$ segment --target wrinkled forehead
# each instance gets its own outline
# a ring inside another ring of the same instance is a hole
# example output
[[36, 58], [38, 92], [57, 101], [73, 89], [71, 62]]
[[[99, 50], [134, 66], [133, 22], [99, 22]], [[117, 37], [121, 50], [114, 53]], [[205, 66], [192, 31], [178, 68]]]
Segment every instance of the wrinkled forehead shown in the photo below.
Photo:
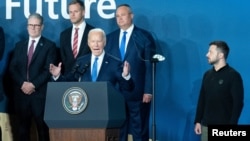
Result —
[[92, 32], [90, 32], [88, 38], [90, 40], [99, 40], [100, 41], [105, 40], [103, 35], [102, 32], [94, 31]]

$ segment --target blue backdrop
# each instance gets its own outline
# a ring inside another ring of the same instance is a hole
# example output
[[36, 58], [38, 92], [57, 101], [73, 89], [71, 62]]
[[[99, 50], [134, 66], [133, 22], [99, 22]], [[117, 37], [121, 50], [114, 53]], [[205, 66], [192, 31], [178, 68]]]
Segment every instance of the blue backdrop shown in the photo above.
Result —
[[[157, 43], [158, 52], [166, 56], [166, 61], [157, 63], [156, 70], [156, 90], [155, 94], [156, 106], [156, 138], [160, 141], [195, 141], [199, 138], [193, 133], [194, 126], [193, 122], [202, 76], [207, 69], [211, 67], [207, 62], [205, 55], [208, 49], [208, 43], [213, 40], [225, 40], [229, 45], [231, 49], [228, 60], [230, 65], [237, 69], [241, 74], [243, 78], [245, 89], [245, 103], [240, 120], [240, 124], [250, 124], [250, 105], [249, 86], [250, 80], [249, 76], [250, 68], [249, 54], [250, 50], [250, 32], [249, 27], [250, 23], [249, 8], [250, 2], [246, 1], [224, 0], [159, 0], [155, 1], [149, 0], [86, 0], [87, 22], [97, 27], [101, 27], [108, 33], [117, 28], [113, 14], [114, 14], [116, 6], [122, 3], [127, 3], [131, 5], [135, 14], [134, 21], [137, 25], [150, 31], [153, 35]], [[5, 70], [10, 51], [14, 48], [14, 43], [27, 36], [26, 25], [26, 19], [28, 14], [37, 10], [45, 17], [45, 27], [43, 34], [56, 42], [58, 46], [60, 32], [70, 25], [66, 12], [68, 0], [60, 0], [59, 2], [48, 0], [7, 0], [0, 3], [0, 24], [4, 29], [6, 37], [6, 50], [4, 58], [1, 62], [1, 73]]]

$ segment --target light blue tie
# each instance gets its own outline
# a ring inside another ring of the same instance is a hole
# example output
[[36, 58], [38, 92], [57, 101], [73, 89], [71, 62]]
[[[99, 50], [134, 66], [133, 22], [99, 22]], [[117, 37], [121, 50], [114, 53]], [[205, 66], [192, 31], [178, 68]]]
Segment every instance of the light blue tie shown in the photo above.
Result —
[[125, 52], [126, 38], [126, 36], [127, 32], [125, 31], [124, 30], [123, 35], [120, 46], [121, 59], [124, 60]]
[[97, 69], [98, 63], [97, 65], [98, 61], [97, 63], [98, 59], [98, 57], [96, 57], [92, 67], [92, 81], [95, 82], [97, 78]]

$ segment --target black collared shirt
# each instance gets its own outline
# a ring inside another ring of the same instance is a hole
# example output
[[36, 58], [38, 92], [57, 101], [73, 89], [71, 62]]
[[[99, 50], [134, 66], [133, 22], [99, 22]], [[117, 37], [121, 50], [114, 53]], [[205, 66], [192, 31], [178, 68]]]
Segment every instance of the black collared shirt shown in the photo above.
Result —
[[243, 81], [240, 74], [234, 69], [228, 65], [224, 66], [224, 67], [217, 71], [213, 68], [209, 70], [204, 74], [198, 103], [195, 120], [195, 123], [202, 123], [203, 125], [216, 124], [237, 124], [243, 107], [244, 93], [243, 85]]

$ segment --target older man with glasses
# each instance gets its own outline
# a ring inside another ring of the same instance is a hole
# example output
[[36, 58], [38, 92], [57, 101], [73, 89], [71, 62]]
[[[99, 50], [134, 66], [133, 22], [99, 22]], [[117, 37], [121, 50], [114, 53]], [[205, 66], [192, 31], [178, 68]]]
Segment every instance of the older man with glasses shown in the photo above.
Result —
[[12, 58], [11, 56], [9, 71], [11, 77], [14, 99], [13, 98], [14, 104], [15, 113], [19, 122], [18, 127], [18, 136], [19, 140], [26, 141], [30, 141], [30, 135], [31, 121], [35, 120], [34, 121], [37, 129], [38, 137], [39, 141], [49, 141], [49, 130], [47, 126], [44, 121], [44, 115], [46, 92], [47, 82], [49, 81], [50, 77], [49, 67], [50, 63], [57, 63], [57, 53], [56, 44], [50, 40], [41, 35], [44, 28], [43, 17], [37, 13], [33, 13], [28, 18], [27, 29], [29, 36], [26, 40], [19, 41], [15, 46]]

